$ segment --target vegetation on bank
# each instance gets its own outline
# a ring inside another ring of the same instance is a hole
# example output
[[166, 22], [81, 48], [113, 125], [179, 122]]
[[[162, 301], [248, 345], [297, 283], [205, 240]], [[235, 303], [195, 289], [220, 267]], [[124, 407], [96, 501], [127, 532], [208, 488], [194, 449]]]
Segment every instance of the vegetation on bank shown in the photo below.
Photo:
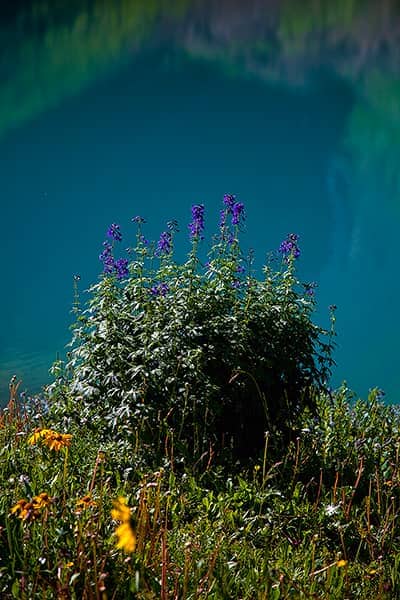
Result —
[[101, 254], [103, 273], [87, 306], [80, 306], [77, 276], [73, 338], [67, 364], [54, 364], [54, 381], [40, 397], [24, 398], [15, 379], [10, 382], [10, 402], [0, 415], [0, 592], [2, 598], [40, 599], [170, 599], [396, 598], [399, 587], [399, 478], [400, 422], [398, 409], [382, 403], [382, 392], [373, 389], [367, 401], [355, 400], [345, 385], [333, 392], [328, 386], [334, 331], [325, 331], [312, 323], [315, 284], [298, 282], [294, 268], [300, 253], [298, 236], [290, 233], [266, 264], [262, 280], [255, 278], [251, 257], [242, 254], [238, 240], [245, 207], [234, 196], [226, 194], [209, 254], [203, 257], [204, 206], [194, 205], [189, 226], [190, 250], [185, 264], [176, 264], [173, 252], [178, 227], [172, 220], [155, 244], [145, 240], [144, 219], [135, 216], [136, 245], [119, 258], [117, 250], [122, 237], [119, 225], [111, 225]]

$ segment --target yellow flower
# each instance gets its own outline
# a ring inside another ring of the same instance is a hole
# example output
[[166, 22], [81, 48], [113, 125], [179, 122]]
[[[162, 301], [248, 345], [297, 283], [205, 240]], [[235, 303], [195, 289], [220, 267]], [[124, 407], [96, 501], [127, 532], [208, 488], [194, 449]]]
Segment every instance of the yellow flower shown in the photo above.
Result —
[[20, 499], [10, 510], [10, 514], [14, 514], [21, 511], [28, 502], [26, 499]]
[[36, 428], [34, 432], [28, 439], [28, 444], [33, 445], [35, 444], [49, 433], [52, 430], [41, 428]]
[[336, 562], [336, 566], [340, 568], [343, 567], [345, 567], [348, 563], [348, 561], [342, 559]]
[[20, 519], [28, 522], [33, 520], [37, 518], [40, 514], [38, 509], [33, 502], [29, 502], [25, 499], [20, 499], [11, 509], [10, 514], [16, 514]]
[[33, 445], [40, 441], [53, 450], [59, 451], [62, 447], [70, 447], [72, 435], [70, 434], [64, 434], [58, 433], [50, 429], [37, 428], [31, 436], [29, 437], [28, 442], [29, 444]]
[[17, 515], [21, 519], [25, 521], [30, 521], [36, 519], [40, 514], [40, 509], [47, 507], [53, 500], [46, 492], [42, 492], [42, 493], [34, 497], [31, 502], [25, 499], [21, 499], [11, 508], [10, 513], [12, 515]]
[[134, 552], [136, 547], [136, 534], [130, 522], [124, 522], [116, 528], [115, 534], [118, 538], [118, 543], [117, 541], [116, 547], [123, 550], [128, 553]]
[[89, 508], [89, 507], [96, 506], [96, 503], [92, 498], [90, 494], [88, 494], [83, 497], [79, 499], [77, 499], [75, 512], [76, 514], [80, 514], [85, 510]]
[[43, 492], [33, 498], [32, 501], [33, 504], [35, 509], [40, 509], [48, 506], [53, 500], [46, 492]]
[[111, 511], [111, 515], [113, 519], [124, 522], [129, 522], [131, 518], [131, 511], [126, 502], [126, 498], [121, 496], [116, 500], [113, 501], [114, 508]]
[[116, 529], [115, 534], [118, 539], [116, 547], [122, 549], [126, 552], [130, 553], [135, 551], [136, 545], [136, 534], [133, 520], [130, 509], [128, 506], [124, 497], [119, 497], [118, 499], [113, 501], [114, 508], [111, 511], [112, 518], [118, 521], [122, 522]]
[[58, 451], [64, 447], [70, 447], [71, 443], [72, 435], [70, 434], [63, 434], [52, 431], [49, 431], [45, 436], [43, 441], [45, 445], [46, 445], [52, 450]]

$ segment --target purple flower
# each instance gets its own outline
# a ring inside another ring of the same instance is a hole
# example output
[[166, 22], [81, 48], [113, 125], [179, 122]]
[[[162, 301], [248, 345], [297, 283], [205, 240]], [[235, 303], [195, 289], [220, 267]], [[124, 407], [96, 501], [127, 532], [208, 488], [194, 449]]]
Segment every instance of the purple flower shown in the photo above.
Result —
[[120, 241], [122, 240], [122, 236], [121, 234], [119, 225], [118, 225], [114, 223], [113, 224], [112, 223], [107, 231], [107, 236], [111, 239], [115, 240], [116, 241]]
[[244, 211], [244, 204], [240, 202], [236, 202], [233, 204], [232, 211], [232, 225], [235, 226], [239, 224], [241, 219], [244, 220], [245, 216]]
[[166, 232], [162, 232], [159, 241], [158, 241], [156, 253], [159, 255], [166, 254], [170, 254], [172, 249], [172, 236], [170, 232], [168, 231], [164, 231]]
[[193, 205], [191, 210], [192, 214], [192, 221], [189, 225], [190, 235], [191, 239], [199, 239], [197, 238], [203, 239], [201, 234], [204, 229], [204, 205]]
[[305, 294], [310, 296], [314, 296], [314, 291], [317, 286], [317, 283], [315, 282], [311, 282], [309, 283], [304, 283], [303, 286], [305, 290]]
[[139, 241], [144, 245], [148, 245], [149, 242], [148, 241], [144, 236], [144, 235], [141, 234], [139, 237]]
[[225, 228], [226, 223], [226, 219], [227, 213], [225, 209], [222, 209], [220, 212], [220, 219], [219, 226], [221, 230]]
[[165, 283], [159, 283], [150, 288], [150, 293], [154, 296], [165, 296], [169, 290], [169, 286]]
[[237, 265], [236, 272], [239, 273], [244, 273], [245, 271], [245, 267], [242, 266], [244, 265]]
[[128, 259], [121, 258], [117, 260], [116, 260], [114, 264], [114, 267], [116, 271], [118, 279], [122, 279], [128, 276], [129, 274], [128, 263]]
[[223, 202], [228, 209], [228, 212], [231, 212], [236, 201], [236, 196], [231, 194], [225, 194], [223, 198]]
[[297, 259], [300, 255], [300, 250], [297, 244], [299, 237], [297, 234], [288, 234], [287, 238], [280, 244], [279, 248], [279, 252], [286, 258], [290, 255]]
[[104, 273], [111, 274], [114, 270], [114, 260], [112, 254], [112, 245], [106, 240], [103, 244], [104, 250], [99, 256], [99, 260], [103, 262], [103, 269]]

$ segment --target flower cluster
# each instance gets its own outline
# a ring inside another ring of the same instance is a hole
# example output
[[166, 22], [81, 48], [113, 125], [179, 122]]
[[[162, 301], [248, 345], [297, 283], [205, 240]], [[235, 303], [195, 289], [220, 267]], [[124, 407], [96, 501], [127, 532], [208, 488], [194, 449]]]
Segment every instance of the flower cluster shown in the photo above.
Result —
[[[103, 264], [103, 272], [108, 275], [115, 274], [119, 280], [125, 278], [129, 275], [128, 263], [128, 259], [122, 258], [115, 260], [113, 256], [113, 244], [107, 241], [103, 242], [103, 252], [99, 255], [99, 259]], [[115, 241], [121, 242], [122, 237], [119, 226], [116, 224], [112, 224], [107, 231], [107, 236]]]
[[300, 250], [297, 243], [299, 238], [297, 234], [292, 233], [288, 234], [287, 238], [280, 244], [279, 248], [279, 252], [286, 258], [290, 256], [297, 258], [300, 256]]
[[202, 233], [204, 229], [204, 205], [193, 205], [191, 210], [192, 216], [192, 220], [188, 227], [190, 231], [190, 237], [192, 240], [196, 239], [203, 239]]
[[166, 255], [171, 253], [172, 249], [172, 236], [170, 232], [171, 231], [165, 231], [163, 232], [162, 232], [159, 240], [157, 246], [157, 255]]
[[99, 260], [103, 262], [103, 273], [110, 274], [114, 272], [114, 259], [112, 253], [112, 245], [106, 240], [103, 244], [104, 250], [99, 256]]
[[117, 536], [118, 540], [116, 547], [122, 549], [128, 553], [134, 552], [136, 547], [136, 533], [133, 520], [130, 509], [124, 497], [120, 497], [112, 502], [114, 507], [111, 511], [111, 515], [113, 519], [122, 523], [116, 528], [115, 535]]
[[64, 434], [58, 433], [50, 429], [37, 428], [32, 435], [28, 438], [28, 444], [33, 445], [41, 442], [45, 445], [52, 450], [58, 451], [64, 448], [69, 448], [71, 443], [72, 435], [70, 434]]
[[21, 499], [11, 508], [10, 513], [11, 515], [15, 515], [22, 520], [28, 522], [35, 520], [40, 514], [42, 509], [47, 507], [53, 502], [53, 498], [50, 497], [47, 492], [43, 492], [38, 495], [33, 497], [31, 501], [25, 499]]
[[220, 226], [225, 226], [226, 218], [226, 214], [224, 216], [223, 213], [231, 214], [232, 217], [231, 222], [232, 226], [236, 226], [240, 224], [245, 218], [245, 213], [244, 204], [236, 201], [236, 196], [231, 194], [224, 194], [223, 202], [226, 208], [225, 211], [221, 211], [221, 217]]
[[223, 198], [223, 203], [225, 208], [220, 211], [220, 221], [219, 226], [222, 240], [226, 240], [229, 245], [233, 244], [235, 242], [236, 238], [235, 234], [227, 226], [227, 216], [231, 215], [231, 223], [232, 227], [236, 228], [241, 225], [245, 218], [245, 211], [244, 204], [236, 200], [236, 196], [232, 194], [225, 194]]

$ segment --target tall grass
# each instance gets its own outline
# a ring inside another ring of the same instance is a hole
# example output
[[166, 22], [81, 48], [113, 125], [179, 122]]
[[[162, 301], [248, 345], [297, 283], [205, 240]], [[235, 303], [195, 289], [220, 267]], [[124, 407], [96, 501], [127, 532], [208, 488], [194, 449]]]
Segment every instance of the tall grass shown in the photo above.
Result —
[[[174, 598], [178, 599], [207, 598], [398, 598], [400, 545], [399, 506], [399, 411], [382, 403], [374, 390], [367, 401], [350, 402], [344, 387], [334, 393], [318, 397], [318, 417], [304, 415], [297, 438], [291, 442], [279, 460], [269, 454], [267, 435], [264, 453], [245, 469], [231, 469], [211, 464], [195, 474], [173, 461], [173, 444], [166, 440], [168, 468], [136, 470], [134, 450], [131, 455], [132, 470], [120, 471], [111, 451], [105, 453], [86, 426], [72, 431], [71, 445], [51, 450], [39, 437], [37, 443], [28, 443], [38, 426], [52, 429], [45, 415], [34, 414], [13, 397], [1, 415], [0, 444], [2, 459], [0, 465], [1, 496], [0, 501], [0, 590], [2, 598], [86, 598]], [[133, 553], [117, 547], [119, 539], [115, 534], [120, 523], [112, 519], [113, 502], [121, 496], [132, 510], [128, 525], [133, 541]], [[22, 499], [34, 505], [34, 499], [46, 492], [50, 502], [24, 513], [12, 510]]]

